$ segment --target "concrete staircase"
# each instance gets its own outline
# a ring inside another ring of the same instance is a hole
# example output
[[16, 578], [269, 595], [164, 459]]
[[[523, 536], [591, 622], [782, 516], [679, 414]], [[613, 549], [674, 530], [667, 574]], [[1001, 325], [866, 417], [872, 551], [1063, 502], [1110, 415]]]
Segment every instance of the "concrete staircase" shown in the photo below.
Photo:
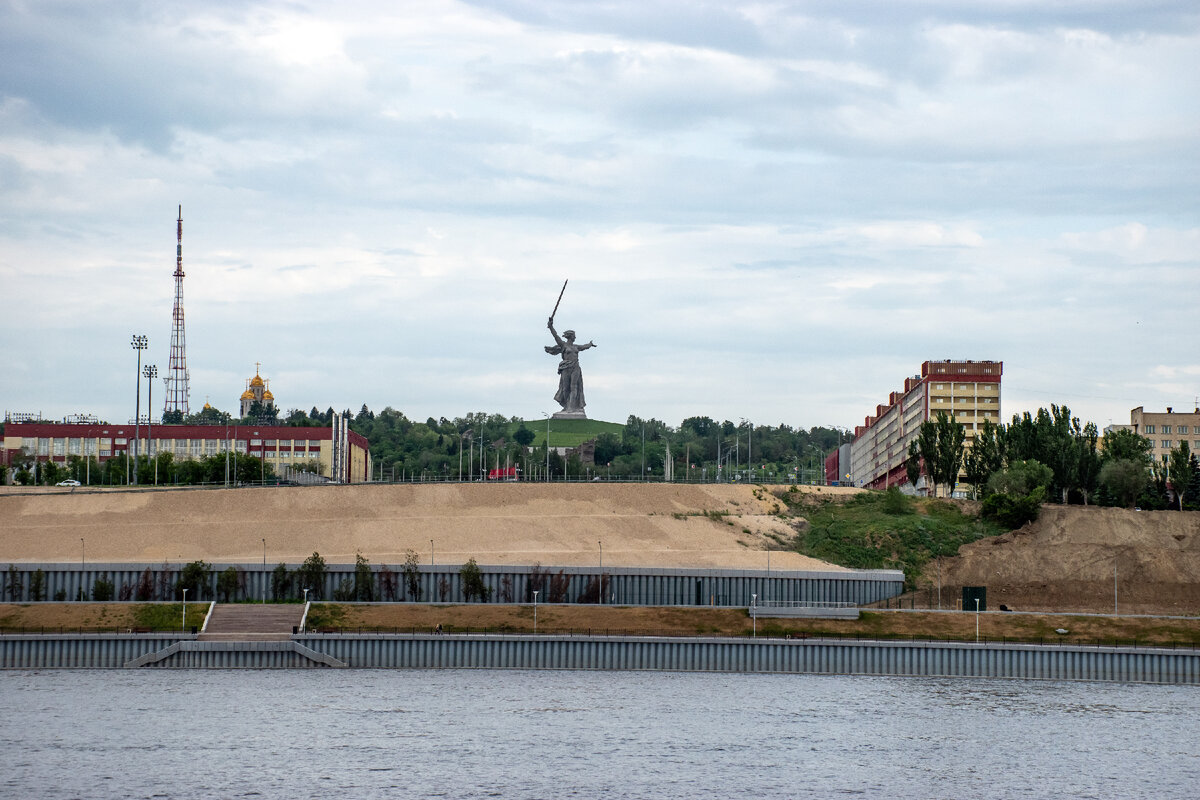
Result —
[[300, 625], [304, 611], [304, 605], [264, 604], [216, 604], [213, 609], [204, 633], [199, 634], [197, 639], [203, 641], [266, 641], [290, 639], [294, 626]]

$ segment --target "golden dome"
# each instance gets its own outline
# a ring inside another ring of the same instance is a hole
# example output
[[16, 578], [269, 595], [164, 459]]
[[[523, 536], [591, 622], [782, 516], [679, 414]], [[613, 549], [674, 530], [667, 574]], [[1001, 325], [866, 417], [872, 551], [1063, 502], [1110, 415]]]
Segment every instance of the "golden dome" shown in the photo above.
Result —
[[248, 389], [242, 394], [240, 399], [245, 400], [254, 400], [255, 398], [254, 394]]
[[268, 402], [273, 401], [273, 395], [269, 390], [265, 390], [263, 394], [263, 401]]
[[209, 410], [213, 409], [209, 402], [206, 401], [203, 407], [204, 410]]
[[251, 381], [250, 384], [251, 387], [260, 387], [264, 386], [264, 382], [262, 378], [257, 374]]

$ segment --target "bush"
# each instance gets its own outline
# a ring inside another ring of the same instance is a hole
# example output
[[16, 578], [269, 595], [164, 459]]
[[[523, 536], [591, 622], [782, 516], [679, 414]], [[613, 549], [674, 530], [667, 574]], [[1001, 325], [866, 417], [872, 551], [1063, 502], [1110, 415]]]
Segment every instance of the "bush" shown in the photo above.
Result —
[[67, 595], [66, 589], [60, 589], [56, 591], [53, 599], [57, 602], [65, 602]]
[[341, 602], [349, 602], [355, 600], [355, 585], [353, 579], [347, 577], [342, 580], [337, 588], [334, 589], [333, 600]]
[[883, 511], [888, 514], [893, 515], [897, 515], [908, 514], [912, 512], [911, 504], [908, 498], [895, 486], [891, 486], [885, 492], [883, 504]]
[[1039, 486], [1033, 491], [1025, 495], [991, 494], [982, 502], [982, 517], [992, 519], [1011, 530], [1017, 529], [1037, 519], [1045, 496], [1045, 487]]

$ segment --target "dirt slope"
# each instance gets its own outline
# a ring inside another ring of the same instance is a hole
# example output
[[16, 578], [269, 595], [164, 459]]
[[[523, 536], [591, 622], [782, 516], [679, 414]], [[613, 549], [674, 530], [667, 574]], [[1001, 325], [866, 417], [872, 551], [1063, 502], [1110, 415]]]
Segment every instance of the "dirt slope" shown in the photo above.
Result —
[[[1200, 512], [1132, 511], [1122, 509], [1044, 506], [1038, 521], [1014, 532], [962, 547], [957, 558], [942, 560], [943, 597], [953, 603], [961, 585], [987, 585], [989, 606], [994, 609], [1002, 603], [1018, 610], [1074, 610], [1112, 613], [1114, 606], [1114, 566], [1116, 570], [1116, 602], [1120, 613], [1200, 613]], [[928, 585], [937, 585], [936, 565], [931, 565], [924, 575]]]
[[[87, 561], [260, 561], [265, 537], [268, 563], [301, 560], [317, 550], [329, 562], [352, 562], [358, 550], [373, 563], [400, 563], [407, 548], [417, 551], [428, 564], [431, 538], [436, 563], [460, 564], [473, 557], [481, 564], [594, 565], [603, 542], [603, 564], [615, 566], [690, 566], [765, 569], [767, 544], [791, 535], [785, 523], [773, 515], [778, 503], [773, 496], [752, 486], [594, 483], [590, 484], [433, 484], [255, 488], [203, 490], [14, 492], [0, 496], [0, 561], [79, 561], [85, 548]], [[771, 569], [841, 569], [794, 553], [772, 552]]]

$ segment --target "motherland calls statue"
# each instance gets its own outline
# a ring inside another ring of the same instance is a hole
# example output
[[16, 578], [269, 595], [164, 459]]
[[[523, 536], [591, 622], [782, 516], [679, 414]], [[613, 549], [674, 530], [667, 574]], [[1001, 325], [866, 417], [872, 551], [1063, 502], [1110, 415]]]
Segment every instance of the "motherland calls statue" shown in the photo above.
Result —
[[[579, 352], [597, 346], [591, 341], [582, 345], [575, 344], [575, 332], [571, 330], [564, 331], [561, 337], [554, 328], [554, 315], [559, 307], [557, 302], [555, 308], [548, 320], [548, 327], [557, 345], [543, 348], [550, 355], [562, 355], [558, 367], [559, 387], [554, 399], [563, 409], [551, 416], [555, 419], [586, 419], [583, 380], [578, 358]], [[559, 297], [559, 303], [567, 285], [565, 281]]]

